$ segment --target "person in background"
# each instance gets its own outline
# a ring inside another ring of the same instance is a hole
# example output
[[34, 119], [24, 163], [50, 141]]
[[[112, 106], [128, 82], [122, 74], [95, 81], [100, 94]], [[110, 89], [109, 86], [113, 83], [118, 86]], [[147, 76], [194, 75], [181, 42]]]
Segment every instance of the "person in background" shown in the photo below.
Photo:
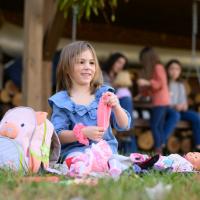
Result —
[[[119, 99], [120, 104], [122, 107], [123, 108], [128, 111], [131, 117], [131, 128], [133, 128], [134, 121], [133, 116], [133, 98], [129, 88], [132, 87], [132, 82], [130, 73], [128, 71], [122, 70], [122, 71], [118, 73], [113, 83], [113, 85], [116, 90], [116, 94]], [[124, 138], [124, 140], [119, 141], [119, 150], [125, 154], [127, 155], [129, 154], [137, 151], [137, 147], [136, 143], [135, 136], [128, 136]]]
[[149, 47], [144, 47], [141, 51], [139, 55], [139, 59], [144, 69], [144, 78], [139, 78], [137, 82], [142, 91], [145, 95], [150, 95], [152, 99], [152, 108], [151, 113], [150, 124], [154, 139], [154, 145], [156, 153], [161, 153], [166, 143], [169, 136], [173, 131], [176, 126], [177, 122], [179, 121], [180, 117], [177, 112], [169, 107], [170, 103], [170, 97], [168, 88], [167, 77], [164, 66], [161, 64], [160, 59], [158, 55], [153, 48]]
[[103, 74], [104, 84], [108, 85], [113, 86], [113, 82], [118, 73], [126, 67], [128, 61], [126, 57], [121, 53], [117, 52], [112, 54], [111, 54], [107, 61], [105, 63], [102, 68]]
[[194, 150], [200, 152], [200, 117], [199, 113], [196, 112], [188, 109], [187, 97], [186, 92], [183, 81], [182, 82], [181, 75], [182, 69], [182, 65], [179, 60], [173, 59], [166, 64], [166, 68], [168, 77], [170, 94], [171, 100], [170, 104], [180, 115], [180, 119], [183, 120], [190, 122], [192, 126], [195, 148]]

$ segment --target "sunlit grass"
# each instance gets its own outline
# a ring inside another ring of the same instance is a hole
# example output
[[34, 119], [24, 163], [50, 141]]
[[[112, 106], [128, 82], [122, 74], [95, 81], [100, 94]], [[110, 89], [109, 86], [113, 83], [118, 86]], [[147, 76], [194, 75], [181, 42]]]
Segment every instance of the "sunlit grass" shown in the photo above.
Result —
[[136, 175], [130, 171], [124, 173], [118, 181], [115, 181], [111, 179], [100, 179], [96, 186], [81, 185], [73, 184], [69, 179], [65, 177], [61, 177], [62, 182], [54, 183], [49, 183], [45, 182], [41, 183], [29, 182], [24, 181], [24, 177], [22, 175], [18, 174], [8, 171], [0, 171], [0, 199], [7, 199], [12, 200], [17, 199], [24, 200], [41, 199], [39, 200], [48, 199], [71, 199], [75, 197], [81, 197], [82, 199], [93, 200], [119, 200], [148, 199], [148, 198], [145, 192], [145, 187], [152, 187], [159, 182], [172, 185], [172, 189], [170, 193], [163, 199], [178, 200], [186, 200], [190, 199], [195, 200], [200, 199], [200, 175], [191, 173], [189, 174], [167, 173], [168, 172], [163, 173], [152, 171], [148, 173], [141, 176]]

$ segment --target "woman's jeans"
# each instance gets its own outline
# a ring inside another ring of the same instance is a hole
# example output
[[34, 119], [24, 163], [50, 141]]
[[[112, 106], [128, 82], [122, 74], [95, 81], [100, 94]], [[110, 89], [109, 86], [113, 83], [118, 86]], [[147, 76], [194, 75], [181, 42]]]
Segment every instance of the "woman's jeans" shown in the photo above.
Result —
[[155, 148], [159, 148], [162, 146], [160, 145], [166, 144], [167, 140], [169, 137], [173, 132], [175, 128], [177, 123], [180, 119], [180, 114], [173, 109], [167, 106], [156, 106], [152, 108], [151, 115], [150, 124], [152, 132], [154, 139], [154, 144]]
[[189, 111], [180, 112], [180, 116], [181, 120], [184, 120], [190, 122], [192, 127], [193, 135], [193, 140], [195, 145], [200, 145], [200, 117], [199, 113], [196, 112], [191, 110], [187, 110]]
[[[133, 135], [134, 136], [129, 136], [125, 139], [128, 139], [124, 141], [119, 141], [119, 151], [126, 155], [129, 155], [130, 153], [137, 152], [137, 146], [135, 136]], [[131, 117], [131, 128], [132, 128], [134, 124], [133, 115], [132, 116], [133, 110], [133, 104], [132, 97], [127, 97], [129, 96], [121, 98], [119, 100], [121, 107], [128, 111]]]

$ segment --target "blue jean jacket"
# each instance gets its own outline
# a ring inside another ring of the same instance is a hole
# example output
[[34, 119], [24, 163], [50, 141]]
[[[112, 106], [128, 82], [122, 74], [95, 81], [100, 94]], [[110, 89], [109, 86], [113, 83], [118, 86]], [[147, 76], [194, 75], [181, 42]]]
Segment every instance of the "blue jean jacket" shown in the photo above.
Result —
[[[95, 91], [95, 99], [88, 106], [76, 104], [77, 103], [73, 102], [67, 92], [68, 91], [61, 91], [55, 94], [49, 98], [49, 103], [51, 107], [53, 112], [52, 111], [51, 121], [53, 124], [58, 135], [65, 130], [72, 130], [76, 123], [81, 123], [87, 126], [97, 126], [97, 110], [99, 101], [102, 94], [108, 91], [114, 92], [114, 89], [108, 86], [104, 85]], [[82, 152], [89, 147], [82, 144], [77, 141], [72, 143], [63, 144], [61, 148], [61, 157], [65, 157], [73, 152]], [[111, 148], [113, 153], [117, 153], [118, 143], [114, 135], [113, 136], [111, 124], [104, 134], [103, 139], [107, 141]], [[127, 114], [129, 120], [128, 127], [124, 128], [119, 127], [114, 116], [113, 112], [111, 112], [111, 123], [113, 127], [119, 131], [123, 131], [130, 128], [131, 120], [129, 113], [125, 110]], [[97, 142], [90, 140], [90, 145]]]

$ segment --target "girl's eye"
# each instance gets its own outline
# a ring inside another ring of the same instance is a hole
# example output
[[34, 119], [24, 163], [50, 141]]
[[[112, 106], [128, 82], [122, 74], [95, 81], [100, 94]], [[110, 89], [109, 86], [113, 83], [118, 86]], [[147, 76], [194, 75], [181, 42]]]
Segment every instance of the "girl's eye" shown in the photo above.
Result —
[[94, 62], [90, 62], [91, 66], [92, 65], [96, 64]]
[[84, 61], [81, 61], [78, 63], [83, 64], [84, 64]]

